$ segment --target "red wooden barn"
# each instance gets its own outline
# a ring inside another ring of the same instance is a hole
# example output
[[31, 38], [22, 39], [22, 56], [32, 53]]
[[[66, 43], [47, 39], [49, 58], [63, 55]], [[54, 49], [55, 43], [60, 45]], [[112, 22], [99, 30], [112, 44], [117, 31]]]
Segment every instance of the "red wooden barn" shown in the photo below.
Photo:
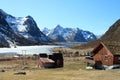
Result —
[[93, 53], [92, 57], [95, 63], [95, 65], [107, 65], [108, 66], [113, 65], [120, 64], [120, 44], [116, 42], [111, 42], [105, 43], [101, 42], [98, 46], [93, 49], [92, 53]]

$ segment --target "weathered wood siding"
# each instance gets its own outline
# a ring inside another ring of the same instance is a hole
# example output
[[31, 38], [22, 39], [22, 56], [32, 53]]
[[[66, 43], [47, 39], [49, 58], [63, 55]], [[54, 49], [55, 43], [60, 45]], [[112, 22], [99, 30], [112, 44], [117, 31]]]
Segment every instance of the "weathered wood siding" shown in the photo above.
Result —
[[98, 48], [97, 50], [96, 48], [95, 55], [94, 54], [93, 58], [96, 63], [98, 62], [101, 62], [102, 65], [109, 65], [107, 66], [112, 65], [113, 65], [113, 55], [108, 51], [110, 50], [106, 50], [108, 49], [103, 46], [101, 44]]
[[114, 55], [114, 64], [120, 64], [120, 55]]

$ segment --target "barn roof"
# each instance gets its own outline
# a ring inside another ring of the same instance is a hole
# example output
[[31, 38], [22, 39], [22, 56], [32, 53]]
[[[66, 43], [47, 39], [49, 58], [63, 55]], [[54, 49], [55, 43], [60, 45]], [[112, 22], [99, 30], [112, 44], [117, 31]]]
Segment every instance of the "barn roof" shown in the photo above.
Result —
[[108, 50], [114, 55], [120, 55], [120, 42], [101, 42], [98, 46], [94, 48], [93, 53], [95, 53], [95, 54], [103, 47], [104, 47]]
[[107, 42], [103, 44], [105, 44], [105, 45], [110, 51], [113, 55], [120, 55], [120, 42]]

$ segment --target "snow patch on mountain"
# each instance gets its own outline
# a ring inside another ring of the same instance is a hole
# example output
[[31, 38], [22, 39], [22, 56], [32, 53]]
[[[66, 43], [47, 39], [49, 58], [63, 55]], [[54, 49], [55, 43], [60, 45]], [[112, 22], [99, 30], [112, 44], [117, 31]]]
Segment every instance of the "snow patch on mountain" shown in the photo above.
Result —
[[1, 34], [5, 35], [2, 37], [7, 37], [5, 38], [8, 43], [13, 43], [11, 42], [17, 41], [15, 42], [21, 45], [35, 44], [39, 44], [45, 42], [43, 43], [47, 42], [45, 43], [49, 42], [49, 40], [47, 36], [41, 32], [37, 25], [35, 21], [31, 16], [23, 17], [15, 17], [11, 15], [7, 14], [7, 13], [0, 9], [0, 23], [1, 21], [0, 26], [0, 30]]
[[29, 34], [27, 29], [28, 25], [27, 25], [23, 22], [27, 21], [28, 18], [24, 17], [23, 18], [21, 17], [14, 17], [8, 16], [7, 15], [6, 20], [12, 29], [17, 33], [18, 33], [26, 38], [29, 38], [34, 40], [33, 36], [32, 36]]
[[29, 18], [23, 17], [24, 18], [20, 17], [16, 18], [14, 17], [7, 16], [6, 21], [10, 24], [11, 28], [17, 32], [27, 32], [26, 27], [27, 29], [27, 25], [24, 25], [24, 22]]
[[58, 41], [59, 43], [60, 39], [63, 43], [63, 41], [68, 42], [87, 42], [92, 41], [96, 39], [96, 37], [92, 32], [81, 30], [83, 29], [75, 28], [63, 28], [63, 27], [59, 25], [58, 24], [55, 28], [50, 30], [50, 29], [45, 28], [42, 32], [55, 41]]
[[96, 36], [92, 33], [88, 31], [82, 31], [82, 33], [85, 39], [89, 41], [90, 40], [94, 40], [94, 39]]

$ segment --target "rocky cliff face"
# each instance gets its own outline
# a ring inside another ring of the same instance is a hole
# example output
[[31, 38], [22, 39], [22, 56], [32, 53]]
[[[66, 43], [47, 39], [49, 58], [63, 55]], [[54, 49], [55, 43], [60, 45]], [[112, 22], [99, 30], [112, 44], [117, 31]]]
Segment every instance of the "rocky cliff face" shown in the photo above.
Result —
[[47, 37], [41, 32], [33, 18], [31, 16], [23, 17], [15, 17], [11, 15], [7, 14], [7, 13], [0, 9], [0, 37], [1, 35], [0, 40], [0, 44], [1, 42], [0, 46], [2, 47], [6, 46], [9, 47], [9, 46], [14, 44], [19, 45], [31, 45], [42, 44], [46, 42], [50, 42], [49, 41], [48, 37]]
[[59, 25], [58, 24], [55, 28], [50, 30], [50, 29], [45, 28], [43, 31], [43, 33], [47, 35], [48, 37], [57, 42], [89, 42], [97, 39], [95, 35], [92, 33], [91, 32], [82, 30], [78, 28], [63, 28], [63, 27]]

